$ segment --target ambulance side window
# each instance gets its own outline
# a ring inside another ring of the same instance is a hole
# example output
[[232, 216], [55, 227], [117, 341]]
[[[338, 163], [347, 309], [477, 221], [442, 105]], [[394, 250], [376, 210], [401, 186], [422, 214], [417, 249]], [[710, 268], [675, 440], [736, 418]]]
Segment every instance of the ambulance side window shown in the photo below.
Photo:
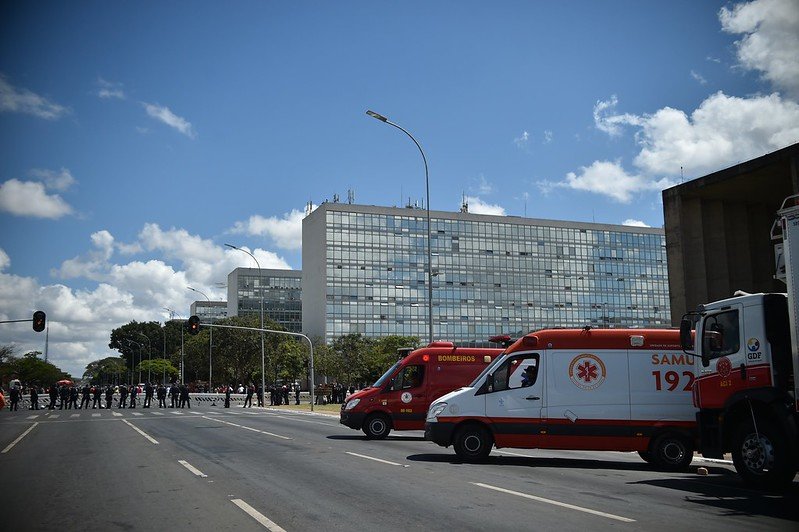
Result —
[[703, 351], [709, 354], [709, 358], [713, 359], [737, 353], [740, 349], [740, 338], [739, 315], [738, 310], [733, 310], [709, 316], [705, 320], [703, 331]]
[[530, 386], [536, 382], [538, 374], [539, 353], [521, 355], [510, 358], [497, 368], [493, 374], [493, 392], [520, 388]]
[[400, 373], [395, 376], [391, 390], [401, 390], [415, 388], [421, 385], [423, 381], [425, 365], [408, 365]]

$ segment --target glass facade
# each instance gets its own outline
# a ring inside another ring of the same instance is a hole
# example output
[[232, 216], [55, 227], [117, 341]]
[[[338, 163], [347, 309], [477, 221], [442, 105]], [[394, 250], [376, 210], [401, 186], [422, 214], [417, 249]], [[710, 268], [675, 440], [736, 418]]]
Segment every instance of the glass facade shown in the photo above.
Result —
[[190, 315], [195, 315], [199, 317], [201, 323], [213, 323], [219, 320], [227, 317], [227, 302], [221, 301], [196, 301], [190, 305]]
[[[509, 334], [514, 337], [536, 329], [547, 327], [669, 327], [670, 315], [664, 231], [657, 229], [438, 212], [432, 216], [433, 328], [435, 339], [480, 344], [495, 334]], [[377, 337], [393, 334], [428, 338], [427, 235], [425, 211], [381, 208], [353, 210], [351, 206], [339, 204], [320, 208], [324, 215], [325, 337], [327, 343], [344, 334], [357, 333]]]
[[229, 302], [231, 293], [234, 294], [235, 315], [255, 314], [260, 317], [261, 297], [263, 293], [264, 316], [291, 332], [301, 332], [302, 327], [301, 278], [302, 272], [293, 270], [281, 270], [263, 269], [237, 268], [228, 276], [228, 284]]

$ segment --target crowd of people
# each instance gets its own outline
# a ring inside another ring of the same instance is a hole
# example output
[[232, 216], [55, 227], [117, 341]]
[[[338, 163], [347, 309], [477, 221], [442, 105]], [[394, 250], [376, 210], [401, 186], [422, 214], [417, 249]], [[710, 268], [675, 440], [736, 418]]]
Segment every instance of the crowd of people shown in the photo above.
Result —
[[[157, 385], [149, 382], [142, 385], [126, 384], [101, 386], [101, 385], [92, 386], [86, 383], [82, 386], [53, 384], [46, 391], [35, 386], [25, 388], [16, 384], [11, 384], [8, 396], [8, 406], [11, 411], [18, 410], [23, 395], [30, 395], [30, 410], [39, 410], [39, 395], [46, 394], [50, 399], [45, 408], [50, 410], [79, 409], [93, 409], [110, 409], [115, 403], [117, 408], [135, 408], [140, 400], [142, 408], [151, 408], [153, 398], [158, 398], [158, 408], [191, 408], [190, 390], [186, 384], [173, 383], [168, 386], [161, 384]], [[171, 401], [167, 407], [167, 399]]]

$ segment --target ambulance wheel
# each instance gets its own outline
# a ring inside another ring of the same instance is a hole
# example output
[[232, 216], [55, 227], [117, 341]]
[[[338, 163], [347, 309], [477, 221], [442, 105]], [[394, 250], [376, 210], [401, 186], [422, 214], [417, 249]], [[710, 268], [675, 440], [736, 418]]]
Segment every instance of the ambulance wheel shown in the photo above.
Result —
[[651, 463], [659, 469], [666, 471], [683, 471], [687, 470], [693, 458], [693, 450], [688, 439], [682, 435], [674, 433], [665, 433], [655, 439], [652, 445], [650, 453], [651, 457]]
[[481, 462], [486, 460], [490, 452], [493, 445], [493, 439], [489, 431], [481, 425], [475, 424], [470, 424], [464, 426], [458, 430], [453, 441], [454, 449], [459, 458], [467, 462]]
[[747, 422], [734, 433], [732, 443], [732, 456], [735, 468], [746, 484], [761, 489], [782, 489], [787, 487], [792, 483], [796, 470], [796, 465], [791, 463], [790, 452], [787, 443], [787, 436], [769, 421], [759, 421], [757, 425], [757, 433], [752, 422]]
[[366, 419], [362, 429], [368, 439], [382, 440], [386, 438], [391, 430], [390, 421], [384, 414], [372, 414]]

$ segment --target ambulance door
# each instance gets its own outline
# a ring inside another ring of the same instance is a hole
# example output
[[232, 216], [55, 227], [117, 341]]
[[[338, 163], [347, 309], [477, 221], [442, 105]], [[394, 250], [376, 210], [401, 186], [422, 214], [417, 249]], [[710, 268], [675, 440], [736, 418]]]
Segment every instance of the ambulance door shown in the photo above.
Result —
[[513, 354], [488, 377], [488, 385], [485, 389], [486, 416], [492, 427], [497, 447], [533, 448], [538, 446], [541, 418], [545, 372], [542, 366], [543, 359], [539, 352]]
[[541, 448], [615, 450], [624, 449], [632, 433], [630, 426], [630, 379], [626, 350], [548, 350], [547, 354], [547, 371], [546, 408], [543, 414], [547, 419], [546, 433], [541, 442]]
[[429, 377], [426, 373], [427, 364], [411, 364], [401, 368], [388, 385], [387, 390], [382, 394], [381, 399], [391, 414], [394, 430], [406, 430], [423, 429], [428, 403], [426, 390]]

